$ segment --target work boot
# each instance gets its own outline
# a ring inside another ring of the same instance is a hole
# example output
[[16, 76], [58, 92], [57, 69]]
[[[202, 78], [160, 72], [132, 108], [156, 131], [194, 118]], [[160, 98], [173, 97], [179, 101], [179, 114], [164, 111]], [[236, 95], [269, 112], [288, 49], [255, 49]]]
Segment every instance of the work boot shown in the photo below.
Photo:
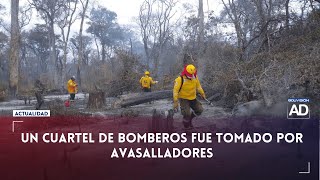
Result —
[[191, 125], [190, 121], [188, 121], [184, 119], [183, 122], [184, 128], [190, 128], [191, 126]]
[[191, 124], [189, 126], [190, 128], [194, 128], [192, 121], [192, 118], [189, 124]]
[[72, 109], [76, 108], [75, 107], [76, 101], [74, 100], [70, 100], [70, 106], [68, 106]]
[[193, 128], [194, 127], [192, 122], [194, 117], [196, 117], [195, 113], [193, 112], [192, 112], [190, 120], [190, 127]]

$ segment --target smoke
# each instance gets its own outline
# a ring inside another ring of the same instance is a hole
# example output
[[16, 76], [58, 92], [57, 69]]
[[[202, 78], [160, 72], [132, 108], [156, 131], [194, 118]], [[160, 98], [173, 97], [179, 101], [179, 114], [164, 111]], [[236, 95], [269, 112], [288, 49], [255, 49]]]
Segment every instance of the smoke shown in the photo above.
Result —
[[247, 103], [240, 104], [234, 107], [232, 111], [232, 115], [235, 117], [247, 117], [256, 116], [275, 117], [286, 117], [287, 109], [287, 102], [279, 102], [269, 106], [266, 106], [264, 102], [260, 100], [254, 100], [256, 101], [245, 102]]

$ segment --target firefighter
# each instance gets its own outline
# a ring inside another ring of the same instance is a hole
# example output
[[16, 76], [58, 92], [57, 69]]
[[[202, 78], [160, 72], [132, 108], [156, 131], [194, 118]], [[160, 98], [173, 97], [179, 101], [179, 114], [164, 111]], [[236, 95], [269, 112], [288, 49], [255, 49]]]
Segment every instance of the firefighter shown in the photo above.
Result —
[[68, 82], [67, 81], [67, 86], [68, 92], [70, 95], [70, 101], [74, 101], [75, 99], [75, 95], [77, 92], [77, 88], [78, 86], [76, 82], [75, 81], [75, 76], [72, 76]]
[[183, 124], [185, 128], [191, 128], [193, 127], [192, 123], [192, 119], [197, 116], [201, 115], [202, 111], [203, 113], [203, 108], [201, 103], [196, 99], [196, 96], [197, 92], [198, 92], [204, 100], [206, 97], [204, 91], [201, 86], [200, 82], [197, 76], [197, 71], [195, 66], [191, 64], [185, 66], [180, 76], [175, 79], [175, 82], [173, 90], [173, 103], [174, 101], [173, 108], [176, 113], [178, 110], [179, 102], [180, 104], [181, 113], [183, 116]]
[[140, 83], [143, 91], [146, 92], [151, 92], [151, 87], [153, 84], [157, 84], [159, 82], [157, 81], [153, 81], [152, 77], [150, 77], [150, 73], [149, 71], [145, 71], [144, 75], [145, 74], [140, 80]]

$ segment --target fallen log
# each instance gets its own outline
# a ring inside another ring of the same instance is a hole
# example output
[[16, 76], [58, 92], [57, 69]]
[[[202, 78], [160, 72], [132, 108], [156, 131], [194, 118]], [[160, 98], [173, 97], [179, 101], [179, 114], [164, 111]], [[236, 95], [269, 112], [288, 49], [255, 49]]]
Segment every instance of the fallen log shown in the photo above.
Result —
[[120, 101], [115, 102], [114, 106], [117, 107], [126, 107], [141, 104], [157, 100], [163, 99], [172, 98], [172, 90], [163, 90], [163, 91], [145, 92], [136, 94], [136, 95], [132, 97], [128, 97], [120, 100]]
[[208, 100], [211, 101], [217, 101], [221, 99], [222, 95], [221, 93], [215, 93], [215, 94], [209, 97]]

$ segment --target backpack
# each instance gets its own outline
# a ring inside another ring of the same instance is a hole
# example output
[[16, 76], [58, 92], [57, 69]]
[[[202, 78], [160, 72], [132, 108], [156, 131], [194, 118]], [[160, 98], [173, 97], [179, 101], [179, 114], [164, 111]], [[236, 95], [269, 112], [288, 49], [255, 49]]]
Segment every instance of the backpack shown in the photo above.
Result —
[[142, 77], [141, 82], [142, 87], [146, 87], [145, 88], [149, 87], [150, 82], [148, 81], [150, 80], [145, 77]]

